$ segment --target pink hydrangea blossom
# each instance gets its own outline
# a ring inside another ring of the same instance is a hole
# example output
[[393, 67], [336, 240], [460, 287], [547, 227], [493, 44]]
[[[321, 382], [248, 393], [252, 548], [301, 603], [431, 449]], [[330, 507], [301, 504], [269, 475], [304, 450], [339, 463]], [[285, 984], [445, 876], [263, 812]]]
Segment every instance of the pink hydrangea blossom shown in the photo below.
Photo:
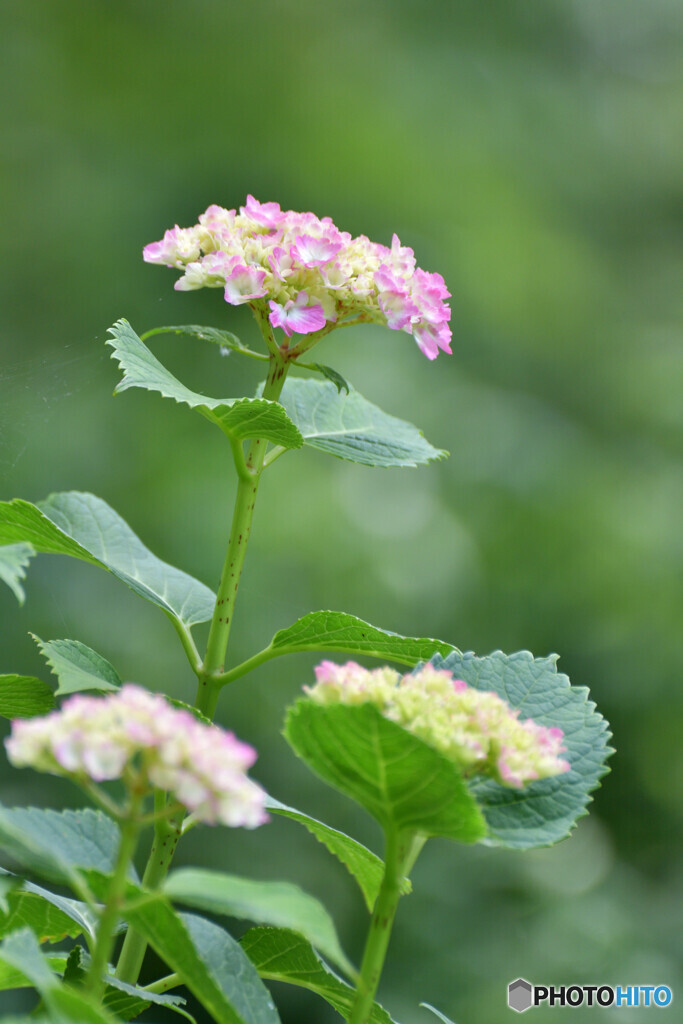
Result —
[[249, 194], [244, 206], [235, 211], [212, 205], [199, 217], [195, 227], [169, 229], [161, 241], [144, 247], [144, 260], [184, 270], [175, 287], [181, 291], [207, 287], [223, 287], [226, 301], [232, 304], [249, 304], [262, 315], [268, 314], [272, 327], [282, 329], [288, 337], [324, 333], [349, 323], [374, 322], [411, 334], [424, 354], [433, 360], [440, 351], [451, 353], [450, 309], [446, 301], [450, 295], [441, 275], [417, 268], [413, 251], [394, 235], [390, 247], [339, 230], [329, 217], [320, 218], [311, 212], [282, 211], [278, 203], [261, 203]]
[[341, 665], [325, 660], [316, 669], [316, 684], [304, 689], [312, 700], [324, 704], [374, 704], [384, 716], [400, 725], [449, 758], [467, 774], [474, 772], [489, 775], [505, 787], [520, 788], [534, 780], [554, 776], [570, 770], [570, 764], [559, 756], [564, 750], [562, 729], [539, 725], [531, 719], [520, 720], [518, 710], [513, 709], [495, 693], [476, 689], [445, 670], [426, 665], [416, 673], [403, 675], [387, 667], [368, 670], [353, 662]]
[[188, 711], [175, 708], [161, 696], [128, 683], [120, 691], [105, 697], [76, 695], [65, 701], [60, 710], [43, 717], [13, 721], [11, 735], [5, 742], [9, 759], [17, 767], [27, 766], [54, 774], [89, 778], [96, 782], [141, 776], [151, 785], [168, 791], [201, 821], [253, 828], [268, 820], [264, 808], [265, 792], [245, 774], [257, 758], [254, 749], [216, 726], [201, 723]]

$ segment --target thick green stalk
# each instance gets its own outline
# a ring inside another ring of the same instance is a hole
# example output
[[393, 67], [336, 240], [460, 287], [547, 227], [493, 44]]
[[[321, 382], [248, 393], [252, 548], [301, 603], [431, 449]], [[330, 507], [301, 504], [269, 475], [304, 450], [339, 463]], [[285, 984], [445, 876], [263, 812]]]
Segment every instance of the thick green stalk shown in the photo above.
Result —
[[105, 903], [97, 927], [91, 963], [84, 986], [98, 998], [104, 990], [105, 984], [103, 979], [114, 944], [116, 927], [120, 916], [120, 908], [125, 896], [128, 872], [135, 852], [140, 830], [140, 826], [137, 817], [142, 798], [140, 794], [132, 799], [128, 815], [121, 823], [120, 841], [116, 860]]
[[381, 886], [376, 902], [367, 938], [354, 1002], [348, 1024], [366, 1024], [372, 1011], [376, 991], [380, 980], [400, 895], [400, 884], [413, 851], [413, 835], [409, 833], [398, 833], [389, 829], [386, 834], [385, 869]]
[[[224, 672], [224, 664], [239, 584], [251, 528], [254, 506], [267, 445], [263, 439], [255, 438], [250, 443], [244, 460], [236, 459], [239, 479], [227, 551], [217, 595], [216, 605], [211, 623], [206, 652], [199, 678], [196, 707], [209, 717], [213, 717], [221, 684], [215, 677]], [[277, 401], [283, 386], [289, 363], [274, 354], [270, 361], [270, 370], [263, 392], [263, 398]]]
[[[160, 886], [167, 874], [176, 848], [182, 833], [182, 824], [185, 813], [184, 809], [171, 818], [157, 822], [155, 826], [153, 843], [142, 881], [142, 888], [152, 891]], [[142, 935], [130, 927], [126, 934], [116, 970], [116, 978], [133, 985], [137, 982], [145, 955], [147, 944]], [[166, 795], [158, 792], [155, 796], [155, 803]]]

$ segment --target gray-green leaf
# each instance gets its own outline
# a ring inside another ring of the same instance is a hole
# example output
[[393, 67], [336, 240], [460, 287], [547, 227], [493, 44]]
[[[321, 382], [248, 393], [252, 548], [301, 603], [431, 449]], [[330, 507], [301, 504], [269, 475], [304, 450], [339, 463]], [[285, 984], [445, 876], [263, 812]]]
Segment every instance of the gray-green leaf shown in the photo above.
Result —
[[271, 998], [253, 966], [236, 941], [223, 929], [211, 922], [195, 915], [177, 913], [162, 899], [123, 910], [127, 919], [199, 1000], [217, 1024], [279, 1024], [279, 1017]]
[[27, 541], [38, 551], [73, 556], [109, 571], [139, 595], [155, 604], [187, 627], [211, 619], [216, 597], [209, 588], [182, 571], [160, 560], [147, 549], [122, 518], [101, 499], [85, 492], [65, 492], [51, 495], [37, 506], [20, 499], [0, 503], [0, 542]]
[[84, 933], [92, 937], [95, 933], [96, 918], [94, 912], [84, 903], [64, 897], [32, 883], [21, 879], [0, 868], [0, 882], [9, 879], [16, 883], [7, 895], [7, 910], [0, 912], [0, 935], [5, 935], [19, 927], [28, 927], [34, 932], [41, 942], [57, 942], [66, 937], [75, 938]]
[[41, 652], [58, 680], [57, 695], [61, 695], [93, 690], [98, 691], [106, 691], [117, 690], [121, 685], [121, 680], [117, 672], [106, 659], [90, 648], [76, 640], [65, 639], [44, 642], [36, 635], [32, 634]]
[[26, 543], [17, 543], [0, 546], [0, 579], [8, 585], [15, 595], [20, 605], [24, 603], [25, 595], [21, 582], [25, 577], [25, 571], [31, 558], [35, 553], [31, 545]]
[[[268, 980], [284, 982], [307, 989], [321, 996], [347, 1021], [354, 1001], [355, 990], [340, 979], [325, 966], [308, 942], [295, 932], [286, 929], [258, 927], [248, 931], [241, 939], [241, 946], [262, 977]], [[369, 1019], [374, 1024], [393, 1024], [390, 1016], [379, 1004], [374, 1003]]]
[[481, 812], [456, 766], [443, 755], [397, 724], [384, 718], [374, 705], [321, 705], [309, 699], [300, 699], [289, 709], [285, 727], [285, 736], [296, 753], [321, 778], [365, 807], [385, 829], [410, 831], [429, 836], [441, 836], [464, 842], [475, 842], [485, 836], [486, 828]]
[[447, 452], [434, 448], [414, 425], [385, 413], [353, 389], [347, 394], [339, 394], [333, 382], [290, 377], [285, 383], [279, 400], [303, 436], [304, 444], [346, 460], [367, 465], [386, 467], [411, 467], [445, 457]]
[[0, 675], [0, 716], [7, 718], [27, 718], [46, 714], [55, 707], [54, 695], [50, 687], [41, 680], [35, 677], [12, 674]]
[[212, 913], [250, 920], [258, 923], [288, 928], [301, 934], [326, 957], [352, 978], [356, 972], [341, 948], [332, 919], [326, 909], [318, 900], [291, 883], [276, 881], [259, 881], [208, 870], [187, 868], [172, 872], [164, 885], [164, 892], [173, 901]]
[[536, 659], [526, 650], [508, 656], [499, 651], [485, 657], [455, 652], [444, 659], [437, 656], [431, 660], [440, 668], [445, 668], [475, 688], [496, 692], [512, 707], [520, 710], [522, 718], [530, 718], [542, 725], [562, 728], [567, 749], [565, 756], [571, 765], [571, 771], [551, 778], [534, 782], [520, 790], [503, 787], [491, 780], [477, 779], [471, 783], [471, 788], [488, 824], [487, 844], [523, 849], [550, 845], [566, 837], [579, 817], [586, 814], [591, 792], [608, 769], [605, 763], [612, 750], [608, 744], [610, 735], [608, 723], [597, 711], [585, 687], [572, 687], [566, 675], [558, 674], [556, 666], [557, 656]]

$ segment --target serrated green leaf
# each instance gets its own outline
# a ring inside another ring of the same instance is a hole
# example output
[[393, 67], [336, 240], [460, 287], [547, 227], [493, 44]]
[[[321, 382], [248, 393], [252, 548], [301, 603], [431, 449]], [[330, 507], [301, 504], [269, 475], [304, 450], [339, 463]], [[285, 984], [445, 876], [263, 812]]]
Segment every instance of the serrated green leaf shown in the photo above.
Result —
[[56, 706], [53, 693], [49, 686], [36, 677], [12, 674], [0, 675], [0, 716], [7, 718], [27, 718], [47, 714]]
[[[289, 818], [300, 823], [342, 863], [357, 882], [361, 890], [368, 910], [372, 912], [383, 878], [384, 866], [381, 859], [359, 842], [340, 831], [302, 812], [281, 803], [270, 796], [266, 797], [266, 807], [269, 811]], [[411, 882], [404, 878], [401, 891], [405, 894], [411, 891]]]
[[218, 424], [227, 435], [237, 441], [258, 437], [286, 448], [300, 448], [303, 440], [299, 431], [280, 404], [260, 398], [215, 399], [189, 389], [164, 367], [138, 336], [127, 321], [121, 320], [108, 330], [112, 337], [106, 341], [113, 350], [113, 356], [125, 374], [116, 389], [116, 394], [134, 386], [156, 392], [199, 411]]
[[306, 651], [331, 651], [358, 654], [390, 660], [413, 667], [419, 661], [428, 660], [435, 652], [445, 656], [456, 649], [451, 645], [435, 639], [407, 637], [377, 628], [350, 614], [331, 611], [318, 611], [307, 614], [285, 629], [278, 631], [271, 642], [270, 647], [276, 654]]
[[97, 921], [94, 912], [84, 903], [64, 897], [13, 875], [0, 867], [0, 882], [11, 881], [15, 886], [7, 893], [7, 908], [0, 913], [0, 937], [22, 927], [29, 927], [41, 942], [56, 942], [68, 937], [75, 938], [82, 934], [94, 936]]
[[356, 973], [340, 946], [333, 921], [325, 907], [316, 899], [289, 882], [259, 881], [209, 870], [186, 868], [172, 872], [163, 887], [166, 896], [173, 901], [212, 913], [290, 929], [302, 935], [328, 959], [352, 978]]
[[163, 1006], [188, 1020], [193, 1024], [197, 1024], [195, 1018], [188, 1012], [184, 1008], [186, 1001], [183, 997], [166, 993], [162, 994], [149, 992], [143, 988], [125, 983], [109, 974], [106, 979], [107, 986], [103, 1000], [104, 1007], [118, 1017], [129, 1021], [144, 1011], [152, 1004]]
[[[354, 1000], [355, 989], [345, 983], [329, 970], [316, 954], [311, 945], [297, 933], [287, 929], [259, 927], [250, 930], [241, 938], [241, 946], [261, 976], [267, 980], [283, 982], [302, 987], [319, 995], [347, 1020]], [[369, 1019], [374, 1024], [392, 1024], [392, 1020], [388, 1014], [379, 1004], [374, 1003]]]
[[176, 913], [162, 898], [148, 903], [123, 909], [127, 920], [180, 978], [211, 1015], [216, 1024], [279, 1024], [279, 1017], [268, 991], [238, 943], [223, 929], [211, 922], [195, 915]]
[[391, 467], [411, 467], [445, 457], [447, 453], [432, 446], [414, 425], [385, 413], [354, 390], [345, 395], [339, 394], [334, 384], [327, 381], [289, 377], [286, 381], [279, 400], [301, 433], [305, 445], [349, 461], [372, 466]]
[[25, 600], [25, 594], [21, 582], [25, 577], [27, 567], [35, 552], [31, 545], [26, 543], [0, 545], [0, 579], [8, 585], [15, 595], [21, 606]]
[[572, 687], [565, 675], [557, 673], [556, 656], [536, 659], [526, 650], [508, 656], [498, 651], [485, 657], [455, 652], [443, 660], [438, 656], [431, 660], [478, 689], [497, 692], [512, 708], [520, 709], [522, 719], [529, 718], [548, 727], [556, 726], [563, 729], [567, 751], [563, 756], [572, 764], [570, 772], [532, 783], [520, 790], [503, 787], [491, 780], [477, 779], [470, 784], [488, 825], [486, 844], [522, 849], [550, 845], [566, 837], [579, 817], [586, 814], [591, 792], [608, 769], [605, 762], [612, 751], [608, 744], [610, 734], [608, 724], [598, 712], [585, 687]]
[[365, 807], [385, 830], [409, 831], [428, 836], [441, 836], [464, 842], [475, 842], [484, 836], [486, 829], [483, 817], [456, 766], [443, 755], [395, 723], [385, 719], [374, 705], [320, 705], [309, 699], [300, 699], [289, 709], [284, 734], [295, 752], [321, 778]]
[[160, 560], [149, 551], [120, 516], [101, 499], [84, 492], [65, 492], [51, 495], [37, 506], [20, 499], [0, 503], [0, 543], [22, 540], [31, 543], [37, 551], [73, 556], [109, 571], [139, 595], [155, 604], [184, 625], [189, 626], [211, 619], [216, 597], [209, 588], [182, 571]]
[[43, 877], [71, 885], [80, 885], [79, 871], [92, 869], [107, 875], [112, 871], [119, 842], [119, 832], [117, 824], [101, 812], [89, 809], [57, 811], [48, 809], [0, 807], [0, 847], [12, 856], [19, 864]]
[[85, 691], [108, 691], [117, 690], [122, 684], [120, 677], [111, 664], [95, 651], [78, 641], [67, 639], [43, 642], [37, 635], [32, 634], [42, 654], [58, 680], [57, 695], [70, 694]]

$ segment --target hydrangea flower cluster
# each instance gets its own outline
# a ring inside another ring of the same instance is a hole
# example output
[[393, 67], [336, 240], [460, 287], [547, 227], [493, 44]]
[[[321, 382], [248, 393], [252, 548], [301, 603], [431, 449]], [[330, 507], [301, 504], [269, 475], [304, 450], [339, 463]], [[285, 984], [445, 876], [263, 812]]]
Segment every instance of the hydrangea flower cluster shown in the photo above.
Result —
[[219, 822], [231, 826], [257, 827], [268, 819], [264, 810], [265, 792], [245, 774], [257, 757], [254, 749], [216, 726], [202, 724], [190, 712], [172, 707], [163, 697], [128, 683], [114, 694], [103, 697], [75, 696], [66, 701], [59, 710], [42, 717], [13, 721], [11, 735], [5, 742], [10, 761], [17, 767], [29, 766], [41, 771], [78, 778], [86, 777], [96, 782], [124, 778], [140, 773], [154, 786], [168, 791], [200, 820], [212, 824]]
[[390, 248], [361, 236], [355, 238], [337, 228], [330, 218], [280, 209], [278, 202], [259, 203], [251, 194], [239, 212], [212, 204], [193, 227], [166, 230], [163, 240], [147, 245], [142, 252], [145, 260], [185, 271], [174, 287], [179, 290], [192, 290], [204, 287], [223, 287], [226, 302], [234, 305], [262, 303], [273, 327], [281, 328], [288, 337], [330, 330], [352, 316], [412, 334], [423, 353], [433, 360], [440, 350], [451, 353], [450, 309], [444, 300], [451, 297], [440, 274], [418, 269], [412, 249], [402, 246], [395, 234]]
[[564, 751], [562, 730], [539, 725], [530, 719], [520, 720], [518, 711], [513, 709], [495, 693], [481, 691], [452, 676], [450, 672], [427, 665], [414, 674], [403, 675], [387, 667], [368, 670], [352, 662], [342, 666], [326, 660], [315, 668], [317, 682], [313, 687], [303, 687], [310, 698], [321, 704], [374, 704], [385, 717], [397, 723], [449, 758], [467, 773], [475, 772], [489, 775], [502, 785], [518, 789], [531, 781], [560, 774], [570, 769], [569, 763], [558, 756]]

